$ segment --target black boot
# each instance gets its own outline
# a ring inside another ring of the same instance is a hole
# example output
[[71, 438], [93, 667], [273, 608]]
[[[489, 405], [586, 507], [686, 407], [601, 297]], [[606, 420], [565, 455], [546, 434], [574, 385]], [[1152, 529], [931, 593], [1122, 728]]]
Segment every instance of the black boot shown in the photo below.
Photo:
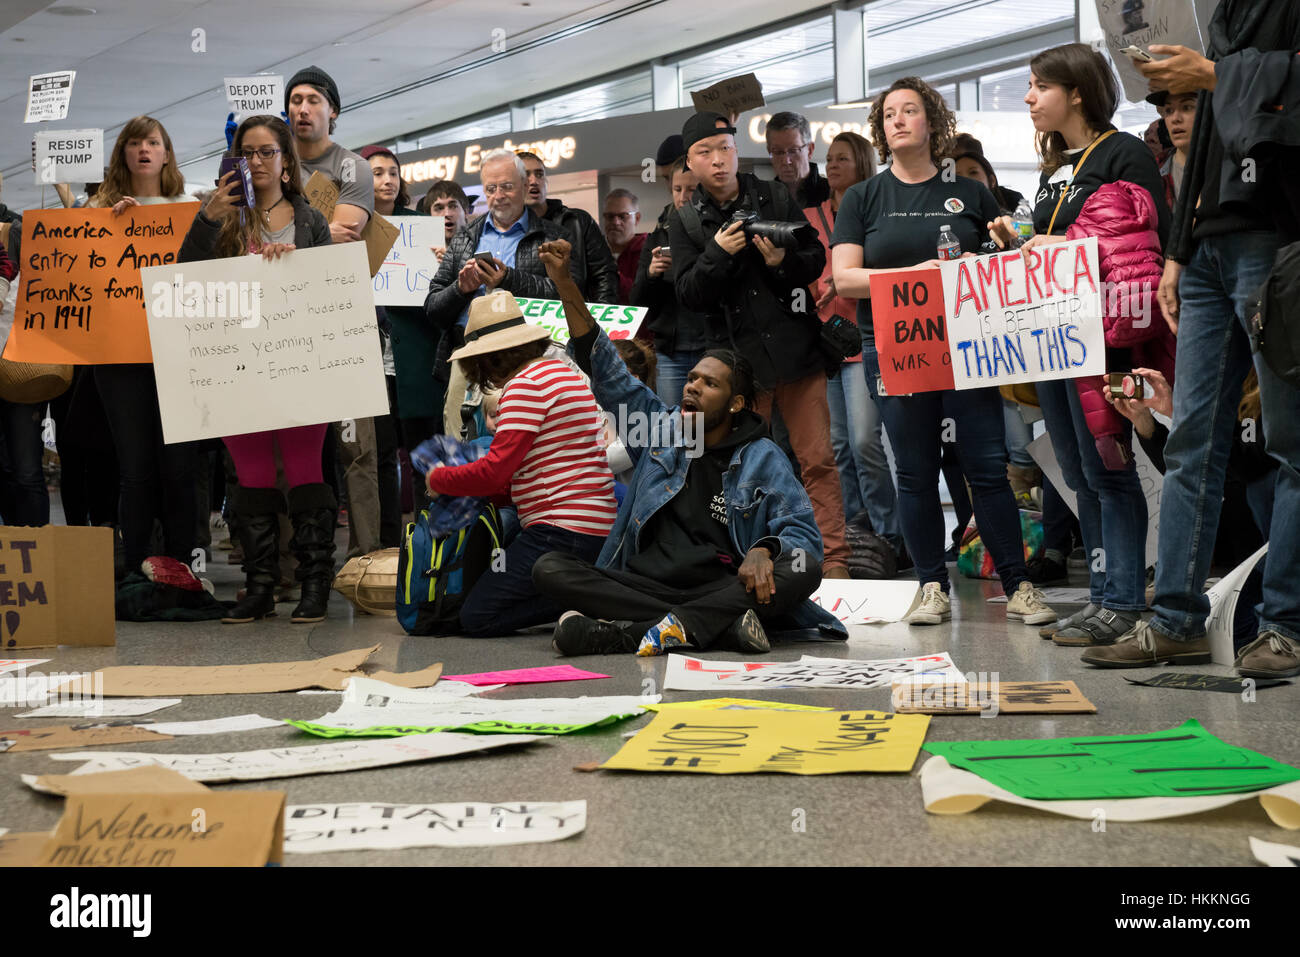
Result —
[[279, 514], [284, 511], [284, 499], [278, 489], [240, 487], [236, 489], [235, 509], [239, 515], [238, 533], [244, 554], [243, 568], [246, 578], [246, 594], [223, 619], [224, 623], [245, 623], [275, 615], [275, 588], [279, 580]]
[[294, 530], [290, 546], [298, 562], [296, 577], [301, 584], [301, 599], [290, 619], [295, 623], [318, 622], [324, 620], [334, 570], [333, 565], [335, 521], [337, 504], [332, 488], [324, 484], [311, 484], [291, 488], [288, 494], [290, 519]]

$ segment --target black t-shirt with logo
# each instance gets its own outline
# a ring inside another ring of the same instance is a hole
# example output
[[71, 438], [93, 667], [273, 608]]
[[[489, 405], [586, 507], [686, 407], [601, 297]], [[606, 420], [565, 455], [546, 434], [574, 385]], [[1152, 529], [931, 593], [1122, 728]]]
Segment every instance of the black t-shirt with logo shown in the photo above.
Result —
[[[889, 169], [848, 189], [842, 199], [836, 218], [832, 245], [845, 243], [863, 246], [863, 267], [877, 269], [908, 268], [936, 258], [941, 230], [946, 224], [960, 242], [963, 252], [979, 253], [979, 246], [988, 239], [987, 223], [999, 216], [999, 205], [989, 190], [977, 181], [959, 176], [948, 182], [941, 171], [924, 183], [903, 183]], [[858, 325], [865, 344], [874, 344], [870, 297], [858, 300]]]

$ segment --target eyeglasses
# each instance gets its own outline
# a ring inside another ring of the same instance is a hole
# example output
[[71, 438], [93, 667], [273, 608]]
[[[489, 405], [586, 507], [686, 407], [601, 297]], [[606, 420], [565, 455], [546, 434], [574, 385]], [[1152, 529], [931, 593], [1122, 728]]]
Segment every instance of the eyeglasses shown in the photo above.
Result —
[[513, 194], [518, 188], [518, 184], [513, 182], [506, 182], [498, 184], [484, 184], [484, 193], [489, 196], [493, 195], [499, 191], [505, 195]]
[[806, 150], [808, 144], [803, 144], [792, 148], [781, 150], [768, 150], [769, 156], [775, 160], [784, 158], [792, 161], [798, 158], [798, 156]]
[[276, 155], [281, 153], [282, 149], [266, 146], [254, 149], [252, 148], [245, 148], [238, 151], [239, 156], [247, 160], [251, 160], [254, 156], [258, 156], [263, 160], [268, 162], [272, 160]]

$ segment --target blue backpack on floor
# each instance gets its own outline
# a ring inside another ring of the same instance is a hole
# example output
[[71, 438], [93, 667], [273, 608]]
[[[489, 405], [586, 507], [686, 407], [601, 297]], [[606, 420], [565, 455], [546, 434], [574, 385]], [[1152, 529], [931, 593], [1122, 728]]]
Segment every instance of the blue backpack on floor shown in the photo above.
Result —
[[495, 552], [505, 546], [500, 515], [494, 505], [486, 504], [467, 527], [439, 536], [432, 531], [428, 509], [421, 510], [415, 521], [407, 526], [400, 555], [396, 601], [397, 618], [407, 634], [424, 636], [454, 633], [459, 630], [459, 610], [465, 598], [478, 580], [490, 567]]

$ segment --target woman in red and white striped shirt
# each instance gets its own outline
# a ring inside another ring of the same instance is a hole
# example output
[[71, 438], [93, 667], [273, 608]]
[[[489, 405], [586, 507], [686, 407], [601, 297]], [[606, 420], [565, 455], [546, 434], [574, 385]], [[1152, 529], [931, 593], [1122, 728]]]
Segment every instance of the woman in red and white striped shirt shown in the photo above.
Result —
[[436, 468], [427, 476], [430, 493], [493, 498], [515, 504], [523, 530], [473, 587], [460, 610], [462, 633], [474, 637], [496, 636], [557, 619], [560, 612], [532, 586], [532, 566], [543, 553], [560, 550], [594, 563], [615, 520], [617, 508], [603, 441], [603, 419], [584, 377], [566, 362], [544, 356], [551, 342], [547, 330], [526, 322], [512, 294], [498, 290], [473, 301], [465, 331], [466, 345], [452, 354], [472, 384], [501, 389], [496, 432], [487, 456], [462, 466]]

